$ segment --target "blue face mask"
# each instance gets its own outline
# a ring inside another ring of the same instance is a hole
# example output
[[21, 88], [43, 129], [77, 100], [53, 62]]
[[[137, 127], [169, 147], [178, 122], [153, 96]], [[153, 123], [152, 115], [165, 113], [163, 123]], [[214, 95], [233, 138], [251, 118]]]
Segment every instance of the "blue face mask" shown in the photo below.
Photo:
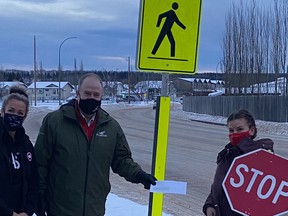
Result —
[[89, 99], [80, 99], [79, 103], [79, 107], [83, 113], [84, 112], [86, 114], [90, 115], [94, 113], [100, 108], [101, 104], [101, 100]]
[[22, 126], [24, 119], [24, 117], [17, 115], [6, 113], [5, 113], [3, 118], [5, 126], [7, 127], [8, 131], [15, 131]]

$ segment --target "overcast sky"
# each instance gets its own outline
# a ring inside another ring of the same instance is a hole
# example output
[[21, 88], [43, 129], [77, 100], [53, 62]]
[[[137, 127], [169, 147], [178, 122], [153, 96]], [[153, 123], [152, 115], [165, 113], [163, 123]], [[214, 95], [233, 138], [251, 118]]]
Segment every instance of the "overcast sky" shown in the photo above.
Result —
[[[36, 59], [37, 63], [42, 62], [43, 69], [57, 69], [58, 65], [58, 53], [61, 42], [68, 37], [77, 37], [77, 39], [71, 39], [63, 43], [61, 50], [61, 64], [64, 69], [74, 69], [74, 59], [76, 59], [78, 68], [82, 60], [85, 70], [127, 70], [127, 57], [131, 57], [131, 66], [134, 71], [135, 67], [135, 61], [137, 48], [138, 26], [139, 10], [140, 0], [0, 0], [0, 6], [1, 10], [0, 17], [0, 64], [3, 69], [26, 69], [33, 70], [34, 57], [33, 54], [33, 37], [36, 36]], [[210, 70], [215, 71], [217, 64], [221, 59], [221, 43], [224, 31], [224, 27], [225, 15], [229, 9], [233, 0], [203, 0], [202, 5], [202, 18], [200, 36], [198, 66], [198, 71], [203, 71]], [[274, 0], [255, 0], [260, 3], [265, 2], [271, 2]], [[184, 0], [177, 0], [179, 4]], [[175, 1], [171, 0], [171, 4]]]

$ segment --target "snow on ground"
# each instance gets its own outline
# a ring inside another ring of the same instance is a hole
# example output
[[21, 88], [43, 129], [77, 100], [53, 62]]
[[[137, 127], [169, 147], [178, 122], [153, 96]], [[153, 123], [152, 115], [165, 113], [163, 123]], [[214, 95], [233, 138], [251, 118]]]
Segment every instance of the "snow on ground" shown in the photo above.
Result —
[[[105, 216], [122, 216], [126, 215], [137, 216], [147, 216], [148, 214], [148, 206], [138, 204], [127, 199], [122, 198], [114, 194], [110, 193], [108, 196], [106, 203], [106, 211]], [[167, 214], [163, 213], [162, 216], [173, 216], [168, 214]], [[36, 216], [35, 214], [32, 216]]]
[[[110, 193], [107, 200], [106, 205], [106, 216], [118, 216], [127, 215], [127, 212], [129, 212], [129, 215], [146, 216], [148, 211], [148, 206], [138, 204], [127, 199], [122, 198], [114, 194]], [[226, 124], [226, 120], [227, 118], [219, 116], [210, 116], [210, 115], [185, 112], [182, 109], [182, 105], [178, 103], [171, 103], [171, 116], [181, 118], [187, 120], [191, 120], [208, 122], [213, 123]], [[288, 135], [288, 123], [284, 123], [270, 122], [256, 120], [256, 124], [259, 132], [263, 133], [278, 134]], [[132, 103], [129, 105], [124, 103], [118, 104], [105, 102], [103, 101], [102, 103], [105, 110], [105, 106], [124, 106], [122, 107], [129, 106], [150, 106], [152, 110], [153, 102], [144, 102]], [[38, 102], [36, 107], [32, 105], [31, 108], [31, 112], [35, 112], [39, 108], [47, 108], [53, 110], [59, 108], [58, 103], [40, 103]], [[172, 216], [167, 214], [163, 213], [162, 216]]]
[[[122, 216], [126, 215], [137, 216], [147, 216], [148, 214], [148, 206], [146, 205], [141, 205], [131, 201], [130, 200], [119, 197], [117, 195], [110, 193], [108, 196], [106, 204], [106, 211], [105, 215], [108, 216]], [[162, 216], [172, 216], [170, 215], [163, 213]]]

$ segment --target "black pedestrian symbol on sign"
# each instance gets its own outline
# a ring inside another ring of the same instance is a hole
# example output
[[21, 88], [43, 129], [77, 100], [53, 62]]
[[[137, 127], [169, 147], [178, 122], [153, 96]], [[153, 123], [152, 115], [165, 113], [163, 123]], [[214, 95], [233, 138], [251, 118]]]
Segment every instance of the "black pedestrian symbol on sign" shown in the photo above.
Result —
[[174, 22], [183, 29], [185, 30], [186, 28], [179, 20], [175, 12], [178, 8], [178, 3], [176, 2], [175, 1], [172, 5], [172, 9], [174, 10], [170, 10], [159, 15], [157, 23], [157, 27], [159, 27], [161, 23], [162, 19], [166, 17], [166, 19], [161, 30], [159, 35], [154, 46], [153, 51], [152, 49], [152, 54], [155, 55], [163, 40], [166, 34], [170, 43], [171, 48], [170, 49], [170, 55], [171, 57], [175, 57], [175, 41], [171, 30], [174, 23]]

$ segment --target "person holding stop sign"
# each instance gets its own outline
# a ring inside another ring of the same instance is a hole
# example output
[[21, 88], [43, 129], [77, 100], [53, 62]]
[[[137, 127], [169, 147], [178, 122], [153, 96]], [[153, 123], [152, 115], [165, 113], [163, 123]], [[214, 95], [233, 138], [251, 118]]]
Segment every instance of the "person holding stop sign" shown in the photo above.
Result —
[[222, 186], [222, 183], [228, 171], [230, 166], [234, 159], [239, 156], [258, 149], [265, 149], [273, 152], [273, 141], [270, 139], [261, 139], [253, 141], [257, 134], [257, 130], [254, 118], [249, 111], [244, 109], [237, 111], [230, 114], [227, 120], [227, 125], [229, 132], [229, 138], [230, 142], [227, 144], [223, 150], [219, 152], [217, 159], [217, 166], [216, 171], [210, 193], [207, 198], [203, 207], [203, 213], [208, 216], [236, 216], [240, 215], [240, 214], [232, 210], [229, 203]]

